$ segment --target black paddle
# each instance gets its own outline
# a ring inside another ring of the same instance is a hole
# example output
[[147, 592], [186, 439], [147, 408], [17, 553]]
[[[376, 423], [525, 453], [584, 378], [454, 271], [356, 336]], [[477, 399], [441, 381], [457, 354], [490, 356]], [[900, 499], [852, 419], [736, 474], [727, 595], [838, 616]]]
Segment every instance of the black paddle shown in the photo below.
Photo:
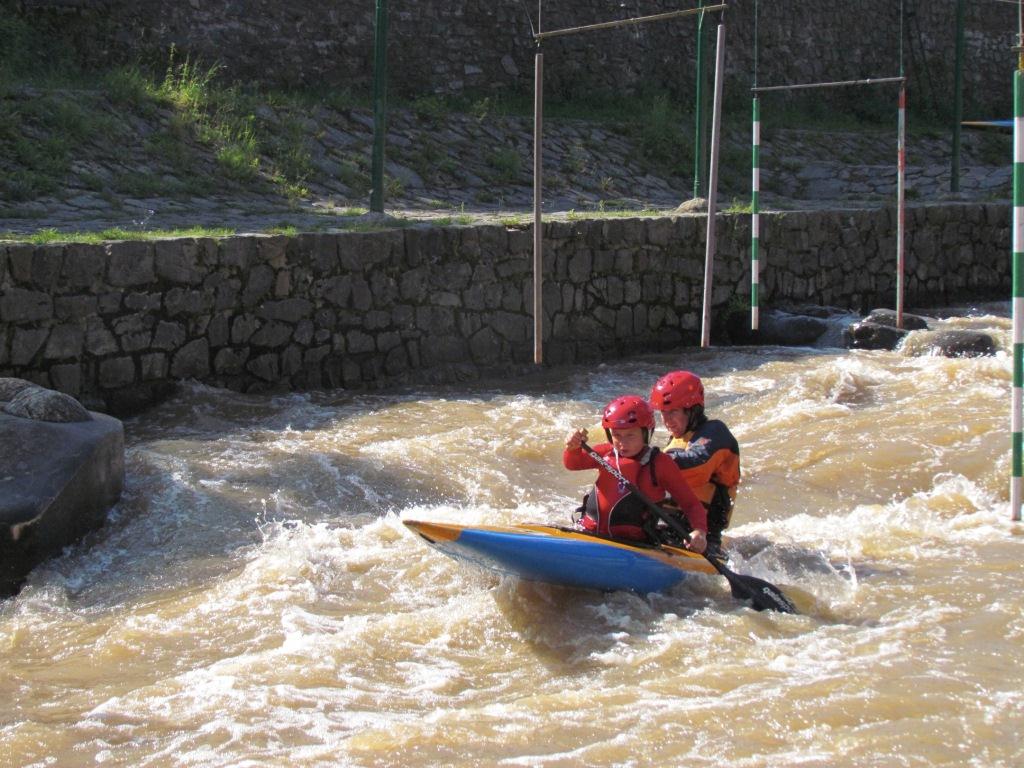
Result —
[[[749, 600], [757, 611], [768, 609], [786, 613], [797, 613], [796, 607], [777, 587], [759, 578], [735, 573], [726, 567], [723, 562], [704, 553], [705, 558], [729, 583], [733, 597], [743, 600]], [[584, 441], [580, 447], [602, 467], [611, 474], [663, 521], [685, 540], [689, 540], [689, 534], [679, 521], [644, 495], [636, 485], [632, 483]]]

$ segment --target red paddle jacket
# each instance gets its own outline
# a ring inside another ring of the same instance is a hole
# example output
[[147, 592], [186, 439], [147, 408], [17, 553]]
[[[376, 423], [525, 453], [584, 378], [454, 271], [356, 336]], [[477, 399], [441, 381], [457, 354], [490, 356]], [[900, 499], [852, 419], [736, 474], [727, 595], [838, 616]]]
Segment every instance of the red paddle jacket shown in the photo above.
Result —
[[[685, 515], [690, 527], [707, 533], [707, 512], [691, 489], [681, 471], [669, 456], [648, 446], [636, 458], [616, 457], [611, 444], [605, 443], [593, 446], [593, 450], [615, 467], [651, 501], [659, 503], [669, 495]], [[606, 535], [632, 539], [645, 539], [646, 535], [638, 519], [613, 520], [612, 509], [630, 493], [615, 477], [605, 470], [581, 448], [575, 451], [565, 450], [563, 454], [563, 465], [570, 470], [598, 469], [599, 473], [593, 494], [596, 499], [597, 520], [586, 514], [581, 521], [584, 528]], [[644, 509], [643, 520], [650, 512]]]

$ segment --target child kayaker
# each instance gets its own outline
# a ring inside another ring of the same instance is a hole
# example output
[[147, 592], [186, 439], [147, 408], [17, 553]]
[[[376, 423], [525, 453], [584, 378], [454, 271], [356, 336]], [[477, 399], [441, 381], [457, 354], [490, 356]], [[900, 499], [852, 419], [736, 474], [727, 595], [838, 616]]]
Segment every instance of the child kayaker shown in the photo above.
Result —
[[[655, 425], [653, 409], [641, 396], [627, 395], [614, 399], [604, 408], [601, 422], [609, 442], [591, 447], [652, 501], [659, 504], [667, 495], [678, 505], [692, 530], [688, 548], [699, 553], [705, 550], [707, 525], [706, 511], [671, 458], [648, 444]], [[594, 489], [585, 498], [580, 525], [586, 530], [623, 539], [642, 540], [651, 538], [648, 532], [656, 521], [652, 512], [611, 474], [602, 467], [580, 447], [587, 437], [587, 431], [581, 428], [567, 438], [562, 462], [568, 470], [599, 469]]]
[[723, 421], [708, 418], [704, 411], [705, 399], [704, 389], [701, 379], [691, 372], [679, 370], [668, 373], [658, 379], [651, 391], [650, 405], [661, 414], [664, 425], [671, 435], [671, 440], [664, 449], [682, 471], [684, 477], [707, 511], [709, 545], [714, 550], [721, 550], [722, 532], [729, 525], [740, 477], [740, 452], [738, 442]]

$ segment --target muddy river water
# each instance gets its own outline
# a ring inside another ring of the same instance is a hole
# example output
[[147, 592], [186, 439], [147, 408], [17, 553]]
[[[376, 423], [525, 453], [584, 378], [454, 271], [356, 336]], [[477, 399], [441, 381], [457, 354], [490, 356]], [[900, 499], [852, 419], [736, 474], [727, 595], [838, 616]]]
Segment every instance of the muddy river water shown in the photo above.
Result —
[[[928, 332], [914, 332], [901, 351], [850, 351], [833, 348], [720, 348], [610, 361], [600, 366], [550, 369], [512, 379], [372, 394], [334, 392], [251, 397], [192, 384], [167, 404], [127, 422], [126, 492], [103, 530], [34, 572], [20, 595], [0, 603], [0, 766], [122, 766], [1015, 766], [1024, 764], [1024, 539], [1008, 512], [1010, 325], [1002, 304], [955, 312], [944, 325], [989, 330], [1003, 351], [995, 358], [949, 359], [928, 354]], [[600, 406], [618, 393], [646, 392], [661, 373], [682, 366], [705, 377], [709, 413], [728, 422], [741, 443], [744, 478], [731, 530], [733, 569], [775, 582], [797, 602], [802, 615], [758, 613], [734, 601], [721, 577], [694, 576], [665, 594], [592, 593], [499, 579], [442, 557], [403, 527], [402, 517], [495, 523], [566, 520], [593, 474], [564, 471], [560, 459], [564, 438], [575, 426], [594, 426]]]

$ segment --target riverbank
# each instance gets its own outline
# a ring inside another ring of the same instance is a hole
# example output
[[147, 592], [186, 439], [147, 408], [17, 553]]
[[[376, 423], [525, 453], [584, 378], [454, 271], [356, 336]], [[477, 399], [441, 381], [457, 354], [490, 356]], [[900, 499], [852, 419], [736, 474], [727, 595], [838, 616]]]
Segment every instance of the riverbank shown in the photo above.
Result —
[[[21, 87], [2, 93], [0, 235], [7, 239], [115, 230], [120, 240], [152, 232], [204, 228], [224, 233], [326, 232], [380, 227], [366, 215], [369, 201], [373, 114], [343, 94], [318, 99], [224, 95], [191, 71], [180, 72], [168, 83], [152, 83], [137, 75], [121, 73], [101, 89]], [[386, 150], [385, 200], [391, 226], [428, 221], [463, 224], [477, 222], [526, 223], [532, 206], [532, 124], [529, 117], [505, 114], [497, 103], [482, 99], [456, 111], [437, 99], [427, 98], [389, 111]], [[552, 116], [545, 123], [543, 212], [552, 218], [665, 214], [694, 196], [689, 118], [666, 101], [656, 99], [635, 106], [642, 114], [586, 119]], [[760, 206], [765, 210], [881, 208], [895, 205], [895, 126], [836, 124], [821, 129], [781, 115], [762, 130]], [[960, 194], [949, 194], [950, 142], [939, 128], [910, 133], [907, 152], [907, 198], [911, 203], [1011, 201], [1010, 137], [991, 133], [965, 133]], [[750, 129], [744, 114], [724, 123], [719, 209], [740, 212], [749, 206]]]

